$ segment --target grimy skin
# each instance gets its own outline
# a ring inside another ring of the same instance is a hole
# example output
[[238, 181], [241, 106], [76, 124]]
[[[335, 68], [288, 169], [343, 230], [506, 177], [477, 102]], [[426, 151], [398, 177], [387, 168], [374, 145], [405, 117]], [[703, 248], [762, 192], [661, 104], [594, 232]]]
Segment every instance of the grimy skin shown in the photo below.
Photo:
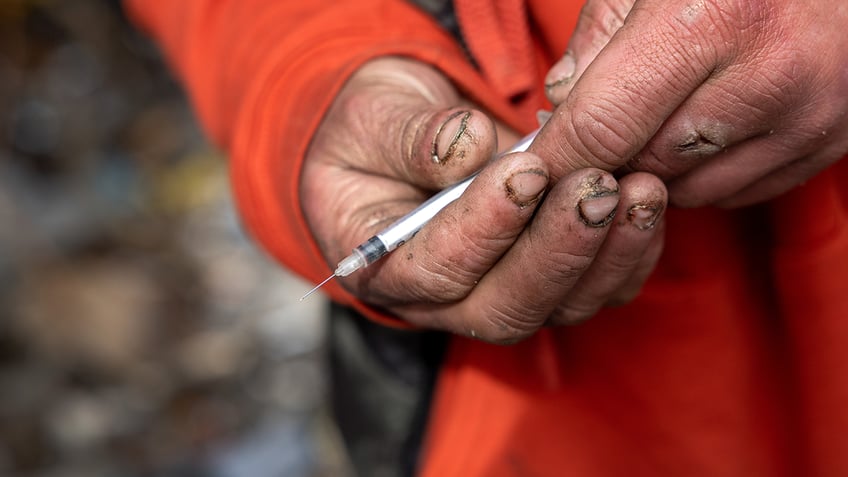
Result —
[[808, 179], [843, 156], [848, 149], [848, 3], [841, 0], [816, 0], [805, 2], [790, 0], [606, 0], [588, 1], [568, 48], [572, 57], [551, 68], [554, 73], [572, 60], [576, 66], [573, 78], [558, 82], [549, 74], [547, 93], [557, 107], [554, 121], [533, 150], [565, 170], [581, 166], [648, 171], [666, 180], [672, 204], [686, 207], [713, 204], [734, 207], [770, 199]]
[[[649, 0], [643, 1], [589, 0], [563, 60], [552, 68], [547, 84], [548, 95], [558, 107], [529, 152], [515, 154], [487, 165], [465, 194], [422, 229], [416, 237], [381, 262], [343, 280], [343, 285], [366, 302], [381, 306], [415, 325], [445, 330], [497, 343], [510, 343], [526, 338], [543, 326], [574, 323], [590, 318], [603, 306], [625, 303], [636, 295], [661, 254], [666, 200], [682, 207], [709, 204], [737, 206], [769, 199], [811, 177], [848, 151], [848, 34], [848, 7], [843, 0], [800, 2], [793, 0]], [[339, 94], [311, 144], [302, 175], [302, 208], [327, 261], [333, 265], [353, 247], [417, 205], [431, 193], [480, 169], [498, 147], [509, 147], [518, 137], [469, 104], [437, 70], [410, 60], [382, 57], [363, 66]]]

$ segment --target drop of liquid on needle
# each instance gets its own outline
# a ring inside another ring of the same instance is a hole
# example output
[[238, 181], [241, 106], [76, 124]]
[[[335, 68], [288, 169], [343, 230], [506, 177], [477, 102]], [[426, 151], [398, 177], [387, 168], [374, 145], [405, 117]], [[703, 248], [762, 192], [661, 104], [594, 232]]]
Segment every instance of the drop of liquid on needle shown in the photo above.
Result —
[[304, 300], [337, 275], [334, 274], [332, 275], [331, 275], [312, 289], [309, 291], [299, 299], [299, 301], [303, 301]]

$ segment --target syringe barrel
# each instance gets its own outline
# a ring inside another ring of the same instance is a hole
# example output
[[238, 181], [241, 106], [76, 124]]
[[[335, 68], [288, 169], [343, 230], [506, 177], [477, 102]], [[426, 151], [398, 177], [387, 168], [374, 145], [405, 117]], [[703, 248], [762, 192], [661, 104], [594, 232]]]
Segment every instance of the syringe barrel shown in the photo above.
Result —
[[356, 247], [354, 250], [355, 253], [359, 253], [363, 258], [365, 260], [366, 266], [376, 262], [390, 251], [378, 236], [372, 236], [370, 239]]
[[378, 237], [375, 236], [353, 249], [352, 253], [340, 261], [334, 273], [337, 276], [343, 277], [348, 275], [375, 262], [389, 252]]
[[[341, 276], [345, 276], [356, 269], [372, 264], [410, 239], [443, 208], [460, 197], [475, 178], [475, 174], [460, 182], [447, 188], [438, 193], [406, 215], [399, 219], [370, 239], [354, 249], [354, 253], [343, 261], [348, 266], [344, 267], [340, 266], [338, 270], [344, 268], [345, 274], [337, 273]], [[501, 155], [526, 150], [532, 142], [539, 130], [537, 130], [523, 138], [510, 149]]]
[[410, 239], [431, 219], [446, 206], [460, 197], [470, 184], [476, 175], [474, 175], [461, 182], [442, 190], [405, 216], [399, 219], [376, 236], [384, 245], [387, 251], [392, 251]]
[[[376, 235], [389, 253], [410, 239], [431, 219], [446, 206], [460, 197], [475, 178], [476, 173], [463, 181], [444, 189], [412, 211], [398, 220]], [[518, 141], [511, 149], [499, 155], [500, 156], [515, 152], [524, 151], [529, 147], [539, 130], [537, 130]]]

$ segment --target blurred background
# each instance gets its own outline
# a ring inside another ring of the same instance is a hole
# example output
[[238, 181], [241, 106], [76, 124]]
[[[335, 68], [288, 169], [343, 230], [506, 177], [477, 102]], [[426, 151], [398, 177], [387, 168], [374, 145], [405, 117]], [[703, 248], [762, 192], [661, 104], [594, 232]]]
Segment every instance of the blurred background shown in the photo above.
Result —
[[204, 140], [183, 94], [152, 44], [125, 21], [117, 0], [0, 0], [0, 476], [166, 476], [261, 477], [268, 476], [344, 476], [350, 474], [327, 408], [323, 341], [327, 303], [320, 297], [297, 303], [308, 286], [272, 263], [243, 235], [229, 195], [225, 158]]

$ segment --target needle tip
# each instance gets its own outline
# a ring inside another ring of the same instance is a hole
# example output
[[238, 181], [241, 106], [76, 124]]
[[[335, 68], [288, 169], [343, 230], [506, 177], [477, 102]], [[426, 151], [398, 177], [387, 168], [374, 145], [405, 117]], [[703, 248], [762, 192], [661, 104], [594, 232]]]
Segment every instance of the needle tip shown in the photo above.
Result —
[[312, 289], [302, 296], [299, 300], [301, 302], [303, 301], [329, 281], [337, 275], [334, 274], [332, 275], [331, 275]]

